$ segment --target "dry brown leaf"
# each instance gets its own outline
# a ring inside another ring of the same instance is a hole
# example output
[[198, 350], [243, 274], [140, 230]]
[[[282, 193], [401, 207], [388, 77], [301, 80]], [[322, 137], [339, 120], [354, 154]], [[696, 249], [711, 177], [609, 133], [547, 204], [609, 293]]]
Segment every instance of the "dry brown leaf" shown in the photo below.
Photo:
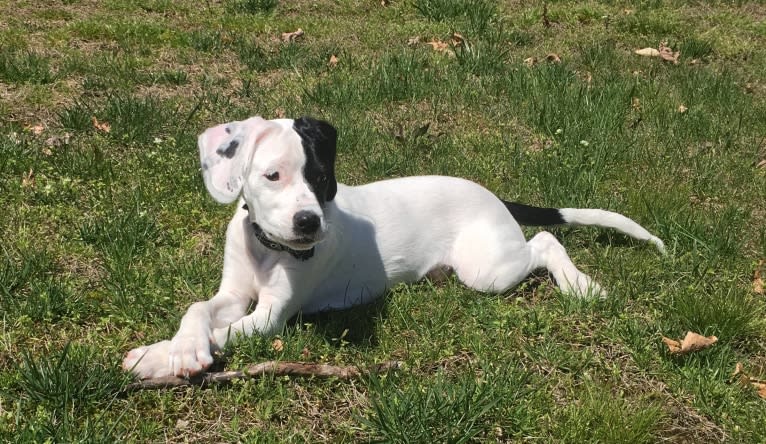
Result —
[[743, 365], [739, 362], [737, 362], [733, 373], [730, 380], [731, 382], [735, 381], [744, 386], [748, 386], [753, 387], [761, 398], [766, 399], [766, 382], [748, 375], [744, 370]]
[[94, 116], [92, 116], [92, 123], [94, 127], [98, 130], [103, 132], [108, 133], [110, 132], [111, 128], [110, 124], [107, 122], [99, 122], [98, 119]]
[[684, 105], [682, 104], [678, 106], [678, 112], [683, 114], [684, 113], [689, 109]]
[[561, 59], [560, 59], [559, 55], [558, 55], [554, 53], [551, 53], [546, 56], [546, 61], [553, 63], [561, 63]]
[[537, 62], [537, 59], [534, 57], [530, 57], [523, 60], [524, 64], [530, 67], [534, 66]]
[[454, 31], [451, 37], [451, 42], [454, 47], [459, 47], [465, 44], [465, 39], [462, 34], [455, 32]]
[[414, 46], [419, 44], [420, 42], [420, 36], [413, 36], [415, 37], [410, 37], [407, 42], [407, 45], [410, 46]]
[[68, 145], [70, 141], [71, 134], [67, 132], [62, 136], [52, 136], [46, 139], [44, 143], [48, 147], [58, 147], [64, 145]]
[[733, 373], [732, 374], [732, 378], [744, 373], [743, 370], [743, 366], [740, 361], [735, 364], [735, 369]]
[[22, 175], [22, 183], [21, 181], [22, 188], [33, 187], [34, 187], [35, 183], [35, 177], [34, 173], [32, 169], [30, 169], [26, 174]]
[[[760, 295], [764, 295], [764, 282], [762, 276], [762, 271], [766, 260], [762, 259], [758, 263], [753, 274], [752, 286], [753, 292]], [[766, 160], [763, 161], [763, 163], [766, 164]]]
[[275, 351], [279, 352], [283, 351], [284, 347], [283, 341], [279, 338], [275, 338], [272, 342], [272, 349]]
[[445, 54], [451, 57], [455, 57], [455, 54], [450, 47], [449, 43], [436, 40], [432, 40], [426, 44], [431, 46], [434, 51], [440, 52]]
[[662, 340], [668, 347], [671, 354], [685, 354], [701, 350], [709, 347], [716, 343], [718, 339], [714, 336], [706, 337], [693, 332], [689, 331], [681, 342], [663, 336]]
[[766, 159], [762, 159], [764, 160], [760, 160], [755, 166], [755, 168], [761, 168], [766, 167]]
[[653, 48], [647, 48], [649, 47], [640, 49], [634, 51], [635, 54], [648, 57], [656, 57], [660, 56], [660, 52], [657, 49]]
[[631, 102], [631, 106], [634, 110], [639, 111], [641, 110], [641, 103], [639, 98], [637, 97], [632, 97]]
[[449, 50], [449, 45], [448, 43], [437, 40], [431, 40], [431, 41], [426, 43], [426, 44], [431, 46], [433, 50], [438, 51], [445, 52]]
[[277, 118], [285, 118], [286, 112], [283, 108], [276, 108], [274, 112]]
[[681, 343], [677, 341], [663, 336], [662, 338], [662, 342], [663, 342], [668, 346], [670, 353], [676, 353], [680, 352], [681, 348]]
[[659, 55], [661, 59], [672, 62], [674, 64], [678, 64], [678, 59], [680, 55], [680, 51], [673, 52], [672, 48], [666, 46], [666, 42], [661, 42], [659, 48]]
[[300, 28], [293, 32], [282, 32], [281, 37], [283, 42], [293, 42], [300, 37], [304, 36], [304, 31]]
[[334, 67], [338, 64], [339, 60], [333, 53], [330, 58], [328, 62], [328, 64], [330, 67]]
[[42, 134], [45, 128], [42, 124], [35, 124], [37, 125], [33, 125], [25, 127], [25, 129], [35, 135], [39, 135]]

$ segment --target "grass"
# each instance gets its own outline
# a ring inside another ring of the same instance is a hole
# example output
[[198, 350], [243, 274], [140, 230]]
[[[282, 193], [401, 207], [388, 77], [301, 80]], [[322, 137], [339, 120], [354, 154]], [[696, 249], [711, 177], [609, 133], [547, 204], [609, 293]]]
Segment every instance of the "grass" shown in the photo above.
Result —
[[[427, 0], [368, 2], [242, 0], [206, 3], [121, 0], [96, 4], [70, 1], [44, 7], [32, 2], [0, 2], [8, 21], [0, 36], [0, 184], [5, 208], [0, 223], [0, 441], [9, 442], [359, 442], [659, 442], [764, 442], [764, 399], [729, 378], [738, 361], [753, 376], [766, 379], [766, 301], [750, 285], [756, 264], [766, 257], [766, 226], [763, 205], [766, 169], [757, 165], [766, 158], [766, 29], [759, 19], [766, 11], [758, 2], [548, 2], [547, 7], [482, 1]], [[171, 337], [187, 306], [212, 295], [219, 284], [225, 227], [232, 210], [209, 199], [200, 180], [195, 136], [208, 126], [257, 114], [266, 117], [312, 115], [332, 121], [339, 130], [338, 176], [348, 185], [411, 174], [448, 174], [476, 180], [501, 196], [540, 205], [605, 207], [631, 216], [667, 242], [669, 256], [605, 229], [553, 229], [576, 263], [610, 291], [605, 301], [572, 300], [558, 293], [547, 274], [537, 274], [504, 295], [478, 295], [454, 281], [397, 286], [377, 303], [345, 312], [299, 317], [282, 332], [283, 350], [273, 350], [271, 338], [254, 337], [229, 346], [217, 365], [228, 370], [271, 358], [339, 364], [363, 364], [395, 359], [405, 362], [399, 372], [354, 382], [268, 378], [218, 387], [124, 394], [120, 358], [129, 348]], [[713, 348], [681, 358], [668, 354], [660, 337], [681, 337], [689, 330], [720, 338]], [[677, 65], [633, 54], [634, 48], [657, 47], [662, 40], [682, 55]], [[305, 35], [293, 43], [281, 42], [281, 34], [303, 28]], [[448, 42], [445, 52], [432, 50], [429, 41]], [[455, 31], [464, 38], [460, 45], [449, 45]], [[561, 63], [545, 60], [553, 52]]]

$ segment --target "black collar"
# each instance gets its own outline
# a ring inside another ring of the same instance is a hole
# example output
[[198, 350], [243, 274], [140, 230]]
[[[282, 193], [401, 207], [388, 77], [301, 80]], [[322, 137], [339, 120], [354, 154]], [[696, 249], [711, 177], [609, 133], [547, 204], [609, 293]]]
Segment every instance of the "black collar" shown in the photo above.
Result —
[[[305, 261], [313, 257], [315, 249], [314, 247], [308, 250], [296, 250], [269, 239], [261, 227], [253, 221], [251, 223], [255, 237], [259, 240], [262, 245], [269, 249], [276, 251], [285, 251], [298, 260]], [[246, 203], [242, 208], [248, 210]]]

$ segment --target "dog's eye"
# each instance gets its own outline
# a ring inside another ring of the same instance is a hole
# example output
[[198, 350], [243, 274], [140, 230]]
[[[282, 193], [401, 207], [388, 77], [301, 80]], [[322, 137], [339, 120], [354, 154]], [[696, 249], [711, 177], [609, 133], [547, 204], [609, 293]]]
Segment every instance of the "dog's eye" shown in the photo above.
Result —
[[280, 177], [279, 174], [279, 172], [275, 171], [275, 172], [264, 174], [264, 178], [265, 177], [270, 181], [278, 181]]

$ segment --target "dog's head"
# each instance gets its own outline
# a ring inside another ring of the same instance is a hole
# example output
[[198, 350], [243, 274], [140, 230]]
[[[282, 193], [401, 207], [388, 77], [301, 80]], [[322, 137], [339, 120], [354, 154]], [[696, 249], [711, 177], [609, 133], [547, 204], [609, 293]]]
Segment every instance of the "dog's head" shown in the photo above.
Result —
[[334, 127], [326, 122], [310, 118], [265, 120], [259, 116], [245, 120], [226, 123], [208, 129], [198, 137], [202, 172], [206, 187], [214, 199], [221, 203], [230, 203], [242, 195], [248, 207], [251, 221], [258, 224], [271, 240], [297, 250], [307, 250], [323, 239], [327, 229], [324, 213], [325, 204], [334, 199], [337, 189], [334, 168], [337, 135]]

